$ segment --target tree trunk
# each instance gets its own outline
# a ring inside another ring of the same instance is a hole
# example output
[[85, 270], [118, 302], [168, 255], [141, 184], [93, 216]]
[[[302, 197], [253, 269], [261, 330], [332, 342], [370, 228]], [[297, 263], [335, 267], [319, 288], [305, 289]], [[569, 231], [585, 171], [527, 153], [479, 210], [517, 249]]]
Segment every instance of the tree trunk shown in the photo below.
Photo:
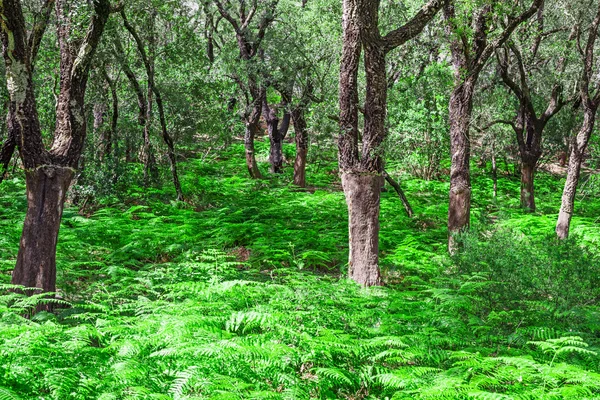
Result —
[[56, 288], [56, 249], [57, 241], [66, 193], [73, 176], [72, 168], [56, 167], [40, 167], [26, 172], [26, 178], [28, 207], [25, 220], [17, 259], [17, 263], [12, 275], [12, 284], [41, 289], [42, 292], [54, 292]]
[[378, 263], [379, 236], [379, 217], [380, 193], [384, 180], [382, 176], [373, 174], [342, 173], [342, 184], [348, 208], [349, 220], [349, 277], [356, 282], [364, 286], [382, 285]]
[[300, 187], [306, 187], [306, 166], [308, 150], [308, 138], [307, 125], [304, 116], [304, 112], [302, 108], [298, 107], [292, 110], [292, 118], [295, 132], [296, 154], [294, 165], [294, 184]]
[[563, 192], [561, 205], [556, 228], [556, 233], [559, 239], [567, 239], [569, 234], [570, 224], [574, 210], [575, 196], [585, 152], [590, 136], [593, 131], [595, 123], [595, 116], [597, 107], [585, 110], [584, 119], [582, 126], [577, 136], [571, 146], [571, 150], [568, 167], [567, 178]]
[[491, 148], [491, 157], [492, 169], [493, 191], [493, 198], [496, 199], [497, 197], [497, 188], [498, 190], [497, 179], [498, 176], [497, 171], [497, 164], [495, 148], [495, 143], [496, 142], [492, 141]]
[[262, 179], [262, 176], [258, 167], [255, 156], [254, 140], [255, 136], [259, 130], [258, 118], [251, 120], [246, 122], [246, 126], [244, 139], [246, 163], [249, 174], [252, 179]]
[[470, 82], [466, 82], [455, 88], [451, 95], [449, 107], [450, 119], [451, 168], [450, 181], [450, 191], [448, 220], [449, 240], [449, 249], [452, 253], [456, 248], [454, 235], [468, 228], [470, 223], [471, 188], [470, 173], [470, 144], [469, 127], [473, 104], [473, 89]]
[[105, 155], [105, 151], [107, 144], [106, 130], [103, 127], [105, 121], [105, 117], [107, 110], [107, 105], [103, 102], [95, 103], [93, 109], [93, 132], [94, 140], [96, 140], [97, 157], [99, 161], [103, 160]]
[[536, 208], [535, 204], [534, 185], [534, 178], [536, 166], [537, 162], [533, 162], [522, 160], [521, 171], [521, 187], [520, 198], [521, 206], [525, 211], [530, 212], [535, 212]]
[[167, 153], [169, 160], [173, 183], [176, 191], [177, 201], [183, 201], [184, 199], [183, 193], [178, 175], [176, 158], [173, 140], [168, 132], [162, 99], [159, 91], [154, 87], [154, 92], [156, 96], [156, 100], [161, 128], [162, 135], [163, 139], [167, 146]]

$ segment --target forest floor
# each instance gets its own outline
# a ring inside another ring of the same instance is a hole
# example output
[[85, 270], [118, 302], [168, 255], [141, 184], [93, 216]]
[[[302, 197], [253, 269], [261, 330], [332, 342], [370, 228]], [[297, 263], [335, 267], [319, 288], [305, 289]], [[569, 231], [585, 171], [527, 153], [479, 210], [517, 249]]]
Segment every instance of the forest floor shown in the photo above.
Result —
[[246, 177], [240, 145], [203, 161], [191, 158], [181, 165], [186, 202], [174, 202], [171, 187], [144, 189], [123, 178], [119, 195], [106, 195], [87, 202], [84, 210], [71, 206], [65, 210], [59, 239], [57, 311], [23, 318], [43, 298], [25, 297], [10, 291], [9, 272], [14, 265], [26, 205], [24, 181], [17, 175], [0, 185], [0, 290], [0, 357], [0, 399], [311, 399], [600, 399], [600, 308], [600, 269], [599, 248], [600, 181], [593, 176], [582, 185], [572, 230], [574, 239], [560, 244], [552, 236], [564, 180], [543, 172], [537, 176], [537, 212], [529, 215], [518, 208], [519, 178], [507, 173], [500, 176], [498, 197], [493, 199], [491, 173], [475, 168], [472, 213], [474, 232], [464, 238], [466, 252], [452, 259], [446, 255], [447, 181], [426, 181], [405, 176], [389, 167], [388, 172], [399, 179], [417, 215], [409, 220], [393, 189], [381, 194], [381, 264], [387, 286], [364, 290], [343, 278], [347, 256], [347, 214], [333, 162], [312, 163], [307, 172], [310, 190], [300, 190], [290, 184], [291, 167], [282, 175], [254, 182]]

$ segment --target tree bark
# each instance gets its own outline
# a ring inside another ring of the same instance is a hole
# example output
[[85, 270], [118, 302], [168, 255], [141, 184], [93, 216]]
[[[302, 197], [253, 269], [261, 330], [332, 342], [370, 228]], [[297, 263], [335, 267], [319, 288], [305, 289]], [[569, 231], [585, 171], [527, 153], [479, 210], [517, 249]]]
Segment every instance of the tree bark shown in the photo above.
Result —
[[262, 175], [259, 169], [256, 161], [255, 152], [254, 140], [260, 129], [259, 123], [260, 119], [260, 106], [255, 105], [250, 116], [246, 119], [245, 123], [246, 125], [244, 138], [245, 154], [246, 163], [249, 174], [252, 179], [262, 179]]
[[[1, 32], [10, 100], [8, 125], [10, 133], [18, 146], [25, 170], [27, 187], [28, 207], [16, 265], [12, 277], [13, 284], [36, 288], [42, 291], [55, 291], [56, 277], [56, 245], [65, 195], [82, 152], [87, 129], [84, 111], [84, 101], [90, 67], [110, 12], [109, 0], [94, 1], [94, 10], [85, 37], [79, 41], [72, 41], [70, 35], [70, 15], [66, 12], [65, 0], [56, 0], [56, 11], [58, 22], [58, 37], [60, 52], [60, 90], [56, 112], [56, 123], [53, 142], [49, 152], [44, 146], [36, 107], [32, 75], [32, 64], [37, 38], [32, 39], [33, 44], [29, 45], [20, 0], [4, 0], [0, 9], [3, 22]], [[47, 1], [45, 5], [51, 5], [53, 1]]]
[[308, 137], [307, 126], [304, 114], [304, 109], [301, 107], [297, 107], [292, 110], [292, 119], [295, 133], [296, 155], [294, 166], [294, 178], [293, 180], [294, 184], [300, 187], [306, 187], [306, 168], [308, 149]]
[[473, 84], [468, 81], [455, 88], [451, 95], [449, 106], [450, 118], [451, 171], [450, 176], [450, 188], [448, 222], [449, 238], [449, 248], [452, 253], [456, 248], [455, 235], [469, 227], [470, 221], [471, 188], [470, 167], [470, 142], [469, 127], [473, 104]]
[[167, 153], [169, 160], [173, 183], [176, 191], [177, 200], [183, 201], [184, 197], [178, 175], [176, 157], [174, 149], [174, 142], [167, 129], [165, 113], [161, 94], [155, 83], [155, 44], [154, 31], [155, 27], [154, 20], [156, 16], [154, 12], [151, 15], [148, 44], [148, 51], [146, 52], [143, 42], [133, 25], [130, 24], [124, 11], [121, 11], [121, 15], [124, 25], [134, 39], [146, 70], [148, 82], [147, 107], [147, 115], [146, 128], [144, 134], [144, 138], [145, 144], [149, 144], [149, 130], [151, 122], [153, 93], [155, 97], [158, 111], [162, 137], [168, 149]]
[[536, 207], [535, 205], [534, 178], [537, 161], [535, 163], [522, 161], [521, 170], [521, 190], [520, 195], [521, 207], [525, 210], [529, 212], [535, 212]]
[[270, 153], [269, 158], [272, 173], [283, 173], [283, 163], [284, 159], [283, 154], [283, 141], [289, 128], [290, 120], [290, 112], [285, 109], [283, 119], [281, 122], [281, 126], [279, 125], [280, 121], [274, 108], [268, 105], [266, 97], [266, 91], [263, 91], [263, 105], [262, 112], [267, 124], [269, 138], [270, 140]]
[[28, 206], [21, 238], [17, 262], [12, 277], [12, 283], [32, 288], [37, 288], [43, 292], [56, 292], [56, 248], [65, 197], [73, 176], [73, 170], [69, 168], [49, 166], [26, 171], [26, 179]]
[[[381, 279], [378, 262], [379, 218], [380, 192], [384, 182], [383, 173], [383, 143], [386, 137], [385, 121], [387, 110], [387, 82], [385, 57], [388, 52], [419, 34], [442, 6], [442, 1], [432, 0], [404, 25], [382, 37], [379, 30], [379, 0], [343, 0], [343, 44], [339, 86], [340, 116], [340, 135], [338, 140], [339, 156], [339, 164], [343, 187], [349, 212], [349, 277], [364, 286], [381, 285]], [[361, 51], [364, 47], [364, 66], [366, 74], [366, 90], [362, 150], [359, 154], [358, 121], [358, 73]]]
[[490, 15], [493, 11], [491, 4], [486, 3], [470, 11], [469, 25], [472, 32], [472, 40], [466, 37], [463, 27], [457, 26], [457, 16], [454, 2], [446, 1], [444, 5], [444, 17], [446, 21], [446, 34], [451, 37], [450, 46], [455, 85], [451, 95], [449, 107], [450, 128], [451, 166], [448, 223], [449, 240], [448, 244], [449, 252], [454, 253], [457, 249], [456, 234], [469, 228], [470, 222], [471, 188], [470, 169], [470, 122], [472, 117], [474, 88], [482, 70], [494, 52], [506, 42], [517, 27], [537, 12], [545, 0], [534, 0], [529, 8], [514, 18], [510, 18], [508, 23], [495, 40], [488, 40]]
[[356, 282], [365, 286], [382, 285], [381, 277], [378, 262], [379, 240], [379, 216], [381, 187], [384, 183], [383, 176], [371, 174], [342, 173], [342, 184], [348, 209], [349, 223], [349, 277]]
[[558, 219], [556, 227], [556, 233], [559, 239], [567, 239], [569, 235], [570, 225], [574, 210], [574, 206], [576, 191], [580, 176], [582, 164], [584, 160], [584, 156], [590, 136], [594, 129], [596, 108], [590, 110], [586, 110], [583, 123], [581, 128], [571, 147], [566, 182], [564, 187]]
[[[267, 4], [267, 9], [262, 13], [254, 33], [251, 28], [251, 23], [256, 15], [258, 3], [254, 3], [246, 15], [245, 2], [241, 0], [238, 12], [230, 12], [231, 8], [226, 6], [219, 0], [212, 0], [221, 16], [230, 23], [235, 33], [241, 60], [245, 61], [248, 66], [248, 61], [253, 60], [258, 53], [267, 29], [274, 20], [274, 12], [279, 0], [273, 0]], [[248, 106], [250, 112], [243, 112], [243, 119], [245, 126], [244, 142], [246, 163], [250, 177], [254, 179], [263, 178], [255, 160], [254, 139], [259, 130], [259, 122], [262, 105], [261, 105], [264, 88], [257, 83], [257, 74], [249, 68], [246, 82], [236, 79], [240, 89], [248, 93], [250, 100]]]
[[599, 2], [596, 15], [591, 25], [585, 49], [585, 56], [583, 64], [583, 71], [579, 82], [580, 88], [581, 104], [584, 111], [584, 117], [581, 129], [571, 145], [571, 152], [566, 183], [563, 192], [561, 206], [559, 213], [556, 229], [556, 233], [559, 239], [564, 239], [568, 238], [570, 228], [570, 224], [574, 209], [575, 196], [585, 152], [596, 121], [596, 114], [600, 105], [600, 92], [596, 90], [596, 94], [592, 98], [590, 85], [594, 72], [594, 49], [600, 25], [600, 4]]

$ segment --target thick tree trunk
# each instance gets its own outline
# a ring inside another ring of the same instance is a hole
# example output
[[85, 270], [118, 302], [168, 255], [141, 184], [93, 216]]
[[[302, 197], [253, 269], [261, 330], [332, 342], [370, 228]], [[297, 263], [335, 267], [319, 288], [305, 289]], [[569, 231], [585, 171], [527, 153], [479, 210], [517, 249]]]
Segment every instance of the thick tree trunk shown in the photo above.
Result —
[[365, 286], [382, 285], [378, 263], [379, 236], [379, 220], [380, 192], [385, 180], [381, 175], [369, 174], [342, 173], [342, 184], [348, 208], [349, 218], [349, 277], [356, 282]]
[[296, 156], [294, 164], [294, 184], [300, 187], [306, 187], [306, 166], [308, 150], [308, 138], [307, 125], [304, 116], [304, 112], [302, 108], [299, 107], [292, 110], [292, 120], [294, 125], [296, 149]]
[[522, 159], [521, 172], [521, 188], [520, 197], [521, 207], [525, 210], [529, 212], [535, 212], [536, 208], [535, 204], [534, 185], [534, 179], [536, 166], [537, 162], [528, 162]]
[[449, 237], [449, 249], [452, 253], [456, 249], [454, 235], [468, 228], [470, 223], [471, 188], [470, 171], [470, 142], [469, 127], [473, 104], [473, 89], [470, 82], [466, 82], [455, 88], [451, 95], [449, 108], [450, 120], [451, 168], [448, 223]]
[[590, 136], [593, 131], [595, 123], [595, 117], [597, 106], [589, 110], [585, 110], [583, 124], [577, 136], [571, 146], [571, 150], [568, 167], [567, 178], [563, 192], [561, 205], [556, 228], [556, 233], [559, 239], [567, 239], [569, 234], [570, 224], [573, 214], [576, 191], [581, 171], [581, 167], [584, 160], [584, 156]]
[[41, 289], [42, 292], [54, 292], [56, 288], [56, 246], [65, 197], [74, 172], [71, 168], [55, 167], [40, 167], [26, 172], [26, 177], [28, 208], [24, 224], [16, 266], [12, 275], [12, 284]]
[[270, 154], [269, 159], [271, 166], [271, 172], [279, 174], [283, 172], [283, 144], [281, 138], [277, 135], [271, 136], [270, 134]]

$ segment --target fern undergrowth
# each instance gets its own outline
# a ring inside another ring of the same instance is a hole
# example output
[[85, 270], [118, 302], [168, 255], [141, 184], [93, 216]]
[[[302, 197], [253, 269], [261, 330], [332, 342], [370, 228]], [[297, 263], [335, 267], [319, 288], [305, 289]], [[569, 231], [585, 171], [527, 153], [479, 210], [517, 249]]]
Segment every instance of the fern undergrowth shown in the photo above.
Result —
[[[124, 199], [99, 199], [96, 210], [66, 209], [59, 243], [59, 290], [54, 298], [19, 295], [7, 282], [14, 263], [25, 204], [23, 181], [17, 178], [4, 182], [0, 196], [0, 277], [0, 399], [115, 399], [600, 399], [599, 310], [597, 306], [600, 269], [591, 215], [598, 210], [591, 206], [575, 221], [580, 240], [559, 244], [539, 233], [548, 229], [553, 221], [543, 213], [530, 217], [513, 210], [511, 192], [519, 182], [502, 178], [499, 203], [484, 206], [490, 180], [484, 173], [475, 177], [477, 232], [464, 238], [466, 251], [453, 260], [443, 255], [446, 182], [404, 181], [418, 216], [407, 220], [394, 193], [385, 193], [382, 202], [382, 263], [388, 286], [365, 290], [343, 279], [347, 239], [344, 204], [329, 165], [312, 167], [312, 191], [299, 191], [285, 184], [287, 177], [254, 182], [242, 178], [243, 164], [226, 156], [217, 163], [190, 161], [184, 165], [184, 186], [192, 198], [188, 204], [165, 202], [170, 192], [130, 187]], [[540, 209], [557, 200], [555, 191], [541, 189]], [[26, 317], [42, 302], [54, 304], [55, 312]], [[545, 186], [559, 185], [550, 177], [542, 177]]]

